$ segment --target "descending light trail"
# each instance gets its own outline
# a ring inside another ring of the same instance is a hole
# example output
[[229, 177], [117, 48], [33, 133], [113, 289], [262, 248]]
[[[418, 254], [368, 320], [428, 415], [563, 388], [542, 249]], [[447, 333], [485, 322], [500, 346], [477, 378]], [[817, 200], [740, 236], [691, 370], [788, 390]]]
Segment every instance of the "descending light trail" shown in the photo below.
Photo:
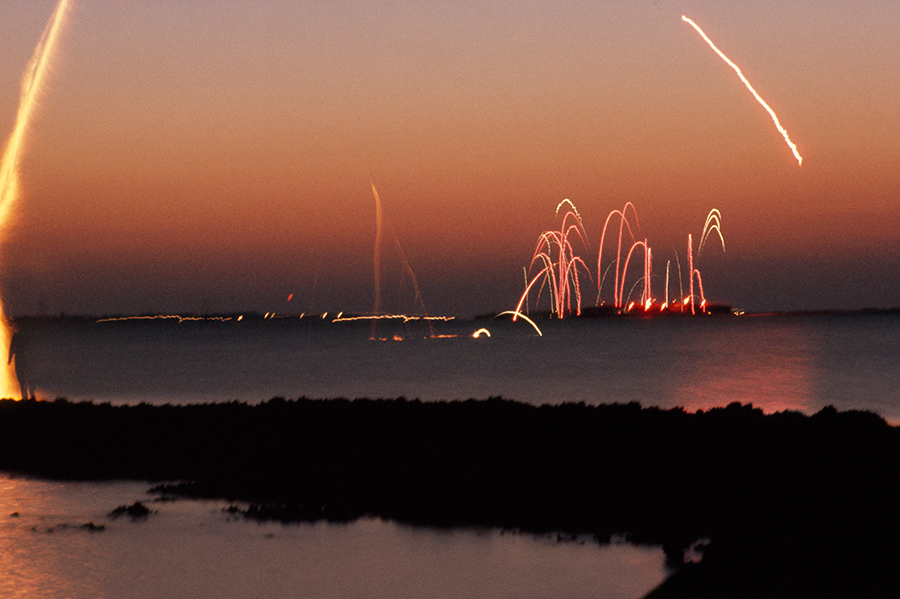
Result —
[[733, 68], [740, 78], [756, 99], [766, 110], [769, 114], [774, 122], [776, 127], [781, 134], [792, 151], [798, 162], [798, 166], [802, 164], [802, 158], [799, 153], [796, 146], [790, 139], [786, 130], [783, 128], [774, 112], [759, 95], [744, 76], [739, 67], [724, 55], [713, 43], [696, 23], [686, 16], [682, 15], [682, 20], [691, 25], [707, 43], [727, 64]]
[[[26, 67], [22, 78], [19, 105], [13, 130], [9, 138], [0, 163], [0, 230], [4, 230], [8, 227], [14, 206], [19, 194], [18, 168], [20, 155], [24, 144], [25, 135], [32, 118], [37, 98], [47, 73], [51, 56], [59, 35], [69, 4], [69, 0], [60, 0], [46, 26], [31, 58]], [[22, 393], [10, 359], [0, 374], [0, 397], [19, 397]], [[0, 305], [0, 348], [10, 348], [12, 332], [1, 303]]]
[[382, 236], [383, 222], [382, 207], [379, 195], [373, 182], [371, 186], [375, 201], [376, 213], [376, 233], [374, 249], [374, 292], [375, 296], [374, 303], [373, 314], [379, 314], [381, 309], [380, 290], [381, 284], [380, 280], [381, 276], [381, 256]]
[[498, 313], [496, 316], [497, 317], [508, 314], [513, 316], [512, 320], [514, 321], [518, 318], [521, 318], [530, 324], [535, 330], [538, 334], [538, 336], [543, 336], [542, 332], [538, 327], [536, 323], [531, 319], [517, 310], [511, 310]]
[[707, 239], [712, 232], [716, 233], [720, 239], [723, 253], [725, 252], [725, 242], [721, 230], [721, 214], [719, 210], [714, 208], [709, 212], [701, 236], [701, 240], [698, 248], [697, 255], [698, 259], [700, 255]]

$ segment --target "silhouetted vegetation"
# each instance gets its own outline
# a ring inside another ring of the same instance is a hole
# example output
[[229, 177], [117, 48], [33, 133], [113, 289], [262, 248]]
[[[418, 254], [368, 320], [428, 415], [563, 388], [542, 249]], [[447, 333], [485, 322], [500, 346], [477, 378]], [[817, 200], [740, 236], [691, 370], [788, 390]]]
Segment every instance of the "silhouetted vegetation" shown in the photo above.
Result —
[[153, 511], [148, 508], [141, 502], [136, 502], [130, 505], [121, 505], [109, 512], [108, 517], [115, 519], [124, 516], [129, 516], [133, 521], [146, 519]]
[[[244, 514], [259, 519], [344, 521], [367, 515], [432, 526], [493, 526], [534, 532], [591, 533], [602, 541], [623, 533], [633, 542], [660, 544], [677, 571], [652, 597], [709, 597], [898, 596], [900, 548], [900, 432], [874, 413], [825, 410], [811, 416], [790, 412], [766, 415], [751, 406], [737, 404], [694, 414], [675, 409], [642, 408], [637, 404], [589, 406], [582, 404], [534, 406], [494, 398], [485, 401], [429, 402], [400, 400], [273, 400], [257, 405], [238, 403], [151, 406], [0, 400], [0, 469], [56, 479], [170, 481], [159, 489], [160, 493], [248, 501]], [[710, 539], [701, 563], [682, 565], [684, 550], [701, 537]]]

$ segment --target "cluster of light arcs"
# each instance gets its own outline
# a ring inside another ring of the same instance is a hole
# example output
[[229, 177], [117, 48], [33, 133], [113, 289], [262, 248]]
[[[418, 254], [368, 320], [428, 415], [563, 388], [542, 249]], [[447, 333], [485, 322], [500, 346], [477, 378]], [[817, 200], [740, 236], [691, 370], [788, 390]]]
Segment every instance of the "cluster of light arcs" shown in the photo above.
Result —
[[[583, 220], [572, 202], [566, 198], [557, 206], [556, 215], [561, 224], [558, 229], [549, 230], [540, 234], [529, 266], [526, 270], [525, 288], [513, 313], [520, 314], [527, 313], [529, 296], [536, 290], [536, 306], [545, 293], [549, 298], [551, 315], [558, 318], [582, 314], [582, 290], [585, 277], [596, 281], [597, 295], [594, 307], [609, 306], [616, 311], [625, 312], [637, 309], [644, 310], [705, 312], [706, 302], [700, 271], [694, 266], [695, 253], [691, 234], [687, 236], [688, 294], [684, 295], [680, 262], [675, 254], [679, 288], [678, 300], [670, 301], [669, 296], [671, 261], [666, 264], [664, 299], [660, 302], [653, 294], [653, 251], [646, 238], [640, 238], [640, 226], [635, 207], [630, 201], [621, 209], [610, 212], [604, 223], [597, 252], [597, 270], [594, 278], [580, 252], [589, 250]], [[721, 213], [716, 209], [709, 211], [695, 255], [699, 256], [709, 236], [714, 233], [718, 236], [724, 253], [725, 245], [721, 230]], [[618, 231], [614, 248], [616, 256], [604, 267], [604, 250], [617, 225]], [[644, 261], [639, 277], [629, 279], [633, 259], [642, 256]], [[605, 280], [612, 275], [612, 297], [607, 304], [603, 294]]]

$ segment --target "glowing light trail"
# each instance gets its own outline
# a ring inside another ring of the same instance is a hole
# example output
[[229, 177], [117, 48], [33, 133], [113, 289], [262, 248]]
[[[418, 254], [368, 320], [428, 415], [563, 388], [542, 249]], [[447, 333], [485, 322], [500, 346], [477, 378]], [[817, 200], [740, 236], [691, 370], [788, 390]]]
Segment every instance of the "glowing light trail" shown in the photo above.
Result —
[[796, 146], [790, 139], [786, 130], [783, 128], [774, 112], [759, 95], [744, 76], [739, 67], [724, 55], [713, 43], [696, 23], [686, 16], [682, 15], [682, 20], [692, 26], [707, 43], [727, 64], [733, 68], [740, 78], [756, 99], [766, 110], [769, 114], [774, 122], [776, 127], [781, 134], [792, 151], [798, 162], [798, 166], [802, 164], [802, 158], [799, 153]]
[[363, 315], [342, 317], [340, 314], [331, 321], [334, 323], [341, 322], [364, 321], [368, 320], [372, 321], [385, 320], [400, 320], [404, 323], [412, 321], [441, 321], [446, 322], [456, 319], [452, 316], [421, 316], [415, 315], [393, 314]]
[[516, 310], [499, 312], [496, 316], [499, 317], [499, 316], [509, 314], [513, 316], [512, 320], [514, 321], [518, 318], [521, 318], [530, 324], [535, 330], [539, 336], [543, 336], [542, 332], [534, 321], [525, 315], [520, 312]]
[[698, 248], [697, 255], [699, 257], [705, 244], [706, 240], [713, 231], [717, 233], [721, 242], [723, 253], [725, 252], [725, 242], [721, 230], [721, 214], [718, 209], [713, 208], [710, 212], [707, 217], [701, 236], [701, 240]]
[[618, 237], [617, 254], [615, 264], [615, 273], [613, 305], [617, 308], [622, 308], [624, 299], [621, 296], [621, 292], [624, 288], [624, 269], [622, 269], [622, 285], [619, 284], [623, 233], [626, 227], [633, 243], [637, 243], [632, 229], [627, 217], [628, 208], [630, 207], [637, 227], [640, 228], [635, 206], [629, 201], [624, 206], [622, 210], [613, 210], [607, 217], [601, 234], [600, 245], [598, 252], [598, 304], [600, 301], [600, 295], [602, 291], [602, 283], [605, 278], [606, 272], [604, 271], [602, 277], [600, 275], [602, 268], [602, 255], [605, 238], [610, 222], [614, 216], [619, 216], [620, 222]]
[[[21, 83], [20, 102], [14, 127], [0, 162], [0, 228], [4, 229], [8, 226], [14, 206], [19, 194], [18, 170], [20, 156], [28, 127], [32, 119], [37, 98], [47, 73], [51, 56], [58, 39], [69, 4], [68, 0], [60, 0], [49, 20], [30, 60], [25, 69]], [[22, 394], [13, 366], [9, 362], [0, 374], [0, 397], [17, 397]], [[12, 332], [1, 303], [0, 305], [0, 347], [10, 348]]]
[[[383, 217], [381, 201], [373, 182], [371, 183], [372, 191], [375, 199], [376, 215], [376, 234], [374, 248], [374, 257], [373, 261], [374, 271], [374, 301], [373, 314], [379, 314], [381, 310], [381, 257]], [[375, 326], [373, 322], [372, 336], [375, 337]]]
[[[634, 232], [641, 230], [636, 210], [630, 201], [620, 210], [614, 210], [607, 216], [601, 233], [597, 262], [598, 295], [596, 307], [603, 303], [601, 296], [603, 284], [611, 267], [615, 269], [613, 296], [613, 308], [620, 314], [631, 312], [636, 306], [646, 313], [656, 310], [661, 312], [672, 309], [669, 297], [671, 261], [667, 261], [665, 277], [665, 299], [663, 304], [657, 304], [652, 292], [653, 268], [653, 251], [647, 239], [637, 240]], [[557, 218], [563, 206], [568, 205], [560, 229], [541, 233], [530, 267], [537, 263], [541, 268], [535, 276], [529, 279], [526, 270], [525, 289], [514, 310], [503, 314], [512, 314], [514, 322], [521, 315], [529, 294], [533, 288], [538, 288], [538, 302], [544, 288], [548, 289], [551, 302], [550, 315], [563, 319], [568, 311], [571, 315], [571, 296], [575, 295], [576, 315], [581, 315], [581, 295], [577, 266], [586, 267], [585, 262], [575, 252], [575, 247], [569, 239], [571, 232], [585, 245], [586, 236], [580, 216], [570, 200], [565, 200], [557, 206]], [[680, 302], [675, 302], [681, 312], [685, 311], [686, 303], [690, 302], [691, 313], [696, 314], [697, 307], [694, 291], [694, 276], [699, 288], [699, 310], [706, 314], [706, 302], [700, 272], [694, 266], [693, 237], [688, 235], [688, 277], [690, 284], [689, 295]], [[713, 208], [707, 216], [700, 239], [700, 250], [710, 235], [718, 235], [724, 253], [725, 243], [721, 228], [721, 212]], [[604, 269], [602, 259], [605, 243], [615, 218], [619, 218], [615, 260]], [[643, 254], [643, 272], [636, 280], [629, 276], [629, 268], [636, 251]], [[680, 261], [676, 252], [677, 271], [679, 283], [679, 296], [684, 296]], [[624, 247], [626, 251], [623, 259], [623, 241], [626, 231], [632, 242]], [[631, 301], [631, 297], [640, 286], [642, 290], [639, 301]], [[625, 292], [631, 282], [629, 293]]]
[[[372, 319], [372, 329], [370, 335], [371, 340], [377, 338], [377, 316], [381, 315], [381, 307], [382, 243], [384, 223], [382, 204], [380, 197], [375, 186], [371, 183], [372, 190], [376, 206], [376, 233], [374, 249], [373, 265], [374, 269], [375, 301], [373, 313], [376, 317]], [[403, 273], [408, 276], [414, 292], [414, 302], [418, 304], [421, 312], [425, 317], [420, 319], [428, 324], [431, 336], [435, 335], [421, 295], [417, 279], [408, 261], [397, 236], [393, 234], [398, 256], [403, 267]]]
[[[117, 322], [139, 320], [177, 320], [179, 323], [187, 321], [216, 321], [225, 322], [235, 319], [232, 317], [210, 316], [185, 316], [174, 314], [170, 315], [155, 315], [133, 316], [116, 317], [102, 318], [95, 321], [96, 323]], [[242, 316], [238, 316], [235, 320], [242, 320]]]
[[586, 237], [581, 218], [571, 201], [563, 200], [557, 207], [557, 215], [564, 204], [568, 203], [569, 207], [564, 214], [559, 231], [546, 231], [539, 236], [539, 240], [531, 261], [531, 268], [537, 263], [543, 266], [528, 284], [515, 309], [515, 313], [521, 313], [521, 309], [531, 289], [537, 282], [542, 281], [538, 293], [539, 297], [542, 290], [547, 286], [551, 301], [551, 313], [562, 319], [567, 311], [571, 313], [572, 296], [575, 295], [577, 316], [581, 314], [581, 304], [580, 281], [578, 270], [579, 265], [587, 271], [587, 267], [582, 258], [576, 255], [573, 245], [569, 238], [573, 232], [584, 246]]

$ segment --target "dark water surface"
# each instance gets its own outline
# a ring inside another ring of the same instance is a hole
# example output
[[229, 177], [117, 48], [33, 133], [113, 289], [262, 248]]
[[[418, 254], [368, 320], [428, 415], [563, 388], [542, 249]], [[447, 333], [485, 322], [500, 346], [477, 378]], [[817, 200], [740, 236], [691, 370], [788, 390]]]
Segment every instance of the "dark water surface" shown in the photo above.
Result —
[[[900, 314], [856, 314], [799, 316], [721, 316], [698, 318], [630, 318], [539, 322], [543, 337], [523, 321], [482, 320], [435, 323], [432, 332], [420, 323], [381, 325], [376, 333], [391, 340], [371, 340], [371, 325], [357, 322], [332, 323], [316, 319], [213, 321], [38, 322], [19, 325], [28, 338], [27, 369], [40, 397], [120, 402], [173, 403], [240, 400], [254, 402], [276, 397], [404, 397], [428, 400], [501, 397], [532, 403], [585, 402], [589, 404], [633, 401], [665, 407], [706, 408], [736, 401], [762, 407], [767, 413], [787, 409], [812, 413], [826, 406], [875, 411], [893, 422], [900, 422]], [[483, 327], [492, 335], [470, 336]]]

